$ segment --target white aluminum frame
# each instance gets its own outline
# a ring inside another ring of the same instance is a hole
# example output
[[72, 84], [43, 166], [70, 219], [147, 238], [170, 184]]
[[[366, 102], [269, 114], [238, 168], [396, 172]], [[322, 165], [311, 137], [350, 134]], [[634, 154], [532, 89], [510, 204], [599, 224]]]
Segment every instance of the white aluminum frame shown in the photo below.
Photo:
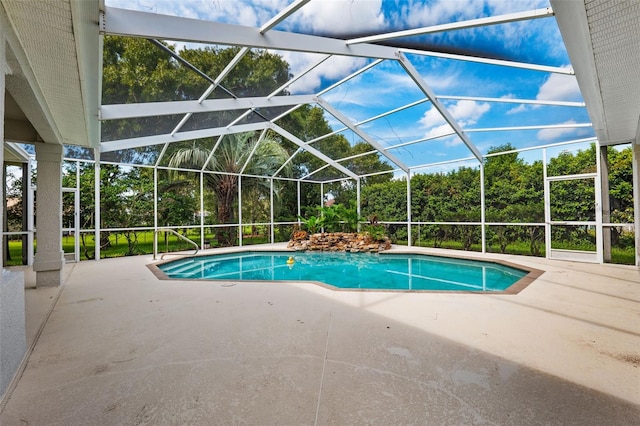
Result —
[[[243, 47], [240, 52], [215, 79], [205, 76], [212, 83], [198, 100], [190, 101], [101, 106], [100, 119], [109, 120], [176, 114], [185, 114], [170, 134], [166, 134], [104, 142], [95, 151], [96, 189], [96, 242], [100, 237], [99, 202], [100, 153], [163, 144], [163, 148], [154, 165], [131, 165], [138, 167], [154, 167], [154, 193], [157, 201], [157, 170], [169, 168], [159, 166], [169, 143], [211, 137], [219, 137], [205, 164], [200, 172], [200, 211], [204, 209], [203, 183], [206, 165], [226, 134], [260, 131], [262, 139], [268, 129], [296, 144], [298, 148], [270, 179], [271, 221], [271, 241], [274, 241], [275, 227], [273, 205], [274, 179], [297, 181], [298, 215], [300, 215], [300, 186], [302, 181], [320, 184], [322, 198], [325, 183], [355, 180], [359, 210], [361, 177], [388, 173], [404, 173], [407, 177], [407, 218], [408, 244], [412, 245], [411, 191], [410, 176], [423, 168], [466, 161], [477, 161], [480, 167], [481, 209], [481, 222], [463, 224], [482, 226], [482, 251], [486, 251], [486, 227], [492, 225], [525, 225], [521, 223], [487, 223], [485, 216], [484, 159], [501, 153], [483, 155], [469, 137], [470, 133], [478, 132], [593, 127], [591, 123], [585, 123], [463, 129], [441, 101], [446, 100], [463, 100], [574, 107], [585, 107], [585, 102], [548, 101], [533, 99], [524, 99], [438, 95], [429, 86], [405, 54], [428, 56], [574, 76], [572, 68], [550, 66], [413, 49], [397, 48], [374, 44], [380, 41], [423, 34], [554, 16], [551, 8], [540, 9], [347, 40], [278, 31], [273, 28], [304, 6], [309, 0], [296, 0], [261, 27], [255, 28], [107, 7], [101, 13], [100, 26], [103, 33], [166, 40], [206, 43]], [[425, 98], [357, 122], [350, 120], [322, 97], [326, 92], [385, 61], [396, 61], [424, 94]], [[285, 51], [322, 53], [322, 57], [266, 97], [210, 100], [206, 99], [251, 48]], [[419, 139], [385, 147], [361, 128], [364, 124], [425, 102], [431, 102], [453, 131], [443, 135]], [[372, 62], [320, 92], [309, 95], [275, 96], [334, 55], [369, 58]], [[389, 151], [402, 147], [457, 134], [471, 153], [472, 157], [408, 167]], [[317, 104], [346, 126], [310, 141], [304, 141], [276, 124], [277, 120], [306, 104]], [[352, 131], [373, 147], [373, 151], [333, 160], [313, 147], [312, 143], [348, 129]], [[244, 114], [225, 127], [182, 132], [181, 128], [194, 113], [230, 110], [245, 110]], [[398, 168], [359, 176], [342, 165], [343, 161], [377, 152], [389, 159]], [[323, 166], [298, 179], [276, 177], [299, 152], [308, 152], [325, 162]], [[546, 237], [550, 239], [549, 182], [560, 178], [546, 176], [546, 148], [596, 140], [596, 138], [577, 140], [513, 150], [517, 152], [541, 149], [543, 154], [545, 195], [545, 223], [532, 225], [545, 225]], [[256, 108], [291, 106], [289, 110], [268, 122], [237, 125], [241, 119]], [[636, 244], [640, 249], [640, 237], [638, 205], [638, 145], [640, 141], [640, 124], [634, 148], [634, 199], [636, 203]], [[239, 219], [237, 224], [223, 224], [218, 226], [237, 226], [242, 246], [242, 177], [258, 145], [256, 145], [239, 173]], [[347, 176], [325, 181], [315, 181], [309, 178], [327, 167], [332, 167]], [[601, 242], [603, 228], [614, 224], [603, 224], [601, 212], [597, 207], [595, 226]], [[205, 224], [201, 213], [201, 246], [204, 241], [204, 228], [216, 228]], [[154, 229], [158, 228], [156, 200]], [[596, 179], [595, 185], [598, 201], [600, 185]], [[96, 246], [96, 259], [100, 258], [99, 242]], [[602, 261], [602, 251], [598, 242], [599, 261]], [[599, 162], [595, 176], [599, 178], [601, 171]], [[186, 62], [174, 52], [177, 61]], [[636, 261], [640, 266], [640, 253]], [[195, 72], [202, 73], [189, 64]]]

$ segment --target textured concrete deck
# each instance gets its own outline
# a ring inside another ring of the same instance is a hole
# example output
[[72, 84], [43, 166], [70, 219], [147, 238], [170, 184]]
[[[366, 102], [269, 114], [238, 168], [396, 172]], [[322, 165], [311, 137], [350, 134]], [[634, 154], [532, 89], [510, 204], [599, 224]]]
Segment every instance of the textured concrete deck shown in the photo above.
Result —
[[67, 283], [60, 289], [27, 289], [27, 326], [32, 349], [25, 370], [1, 404], [0, 425], [220, 425], [491, 424], [637, 425], [640, 418], [640, 270], [632, 267], [592, 265], [513, 256], [489, 256], [547, 271], [518, 295], [491, 295], [361, 292], [335, 291], [312, 284], [232, 283], [160, 281], [144, 266], [152, 260], [149, 256], [66, 265]]

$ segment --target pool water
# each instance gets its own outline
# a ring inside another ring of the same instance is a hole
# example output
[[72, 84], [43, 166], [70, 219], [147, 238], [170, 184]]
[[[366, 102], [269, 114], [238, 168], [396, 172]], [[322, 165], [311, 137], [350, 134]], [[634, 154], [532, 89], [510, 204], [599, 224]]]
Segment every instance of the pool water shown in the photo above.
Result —
[[[491, 262], [469, 260], [414, 254], [331, 253], [327, 252], [242, 252], [230, 254], [192, 257], [161, 264], [159, 268], [168, 278], [185, 279], [237, 280], [258, 281], [317, 281], [343, 289], [461, 291], [503, 291], [528, 274], [527, 271]], [[287, 263], [291, 256], [294, 264]]]

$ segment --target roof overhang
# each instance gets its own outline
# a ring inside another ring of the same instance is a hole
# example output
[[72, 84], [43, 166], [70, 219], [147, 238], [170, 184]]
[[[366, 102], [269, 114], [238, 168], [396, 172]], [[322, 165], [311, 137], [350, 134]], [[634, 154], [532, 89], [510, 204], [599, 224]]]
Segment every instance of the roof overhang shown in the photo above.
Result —
[[0, 26], [7, 41], [7, 60], [10, 71], [6, 78], [6, 89], [36, 132], [38, 136], [23, 142], [40, 142], [97, 147], [100, 139], [98, 115], [100, 91], [101, 45], [99, 34], [99, 0], [62, 0], [54, 2], [9, 0], [0, 0]]
[[640, 20], [640, 2], [615, 2], [596, 0], [588, 2], [559, 0], [550, 0], [556, 15], [556, 19], [598, 138], [601, 145], [615, 145], [639, 140], [640, 130], [640, 79], [637, 74], [640, 67], [640, 32], [637, 27]]

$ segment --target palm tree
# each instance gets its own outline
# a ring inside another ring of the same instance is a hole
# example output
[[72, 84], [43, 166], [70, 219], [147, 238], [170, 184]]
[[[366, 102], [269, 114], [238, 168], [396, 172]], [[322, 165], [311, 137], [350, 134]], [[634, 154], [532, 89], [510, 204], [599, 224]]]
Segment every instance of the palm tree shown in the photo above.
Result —
[[[172, 154], [169, 163], [169, 167], [193, 167], [207, 171], [221, 173], [204, 173], [205, 185], [214, 192], [217, 202], [217, 221], [220, 224], [233, 222], [233, 204], [237, 200], [238, 192], [239, 174], [249, 159], [249, 162], [244, 170], [244, 174], [259, 176], [272, 176], [285, 162], [290, 155], [275, 139], [267, 138], [258, 141], [252, 132], [225, 136], [214, 153], [209, 162], [204, 165], [211, 152], [196, 146], [181, 149]], [[235, 235], [231, 228], [218, 228], [216, 235], [218, 242], [221, 246], [229, 246], [235, 243]], [[253, 179], [249, 181], [252, 189], [261, 192], [268, 192], [270, 188], [270, 179]], [[279, 196], [277, 181], [274, 181], [274, 196]], [[291, 168], [285, 167], [284, 173], [288, 174]]]

